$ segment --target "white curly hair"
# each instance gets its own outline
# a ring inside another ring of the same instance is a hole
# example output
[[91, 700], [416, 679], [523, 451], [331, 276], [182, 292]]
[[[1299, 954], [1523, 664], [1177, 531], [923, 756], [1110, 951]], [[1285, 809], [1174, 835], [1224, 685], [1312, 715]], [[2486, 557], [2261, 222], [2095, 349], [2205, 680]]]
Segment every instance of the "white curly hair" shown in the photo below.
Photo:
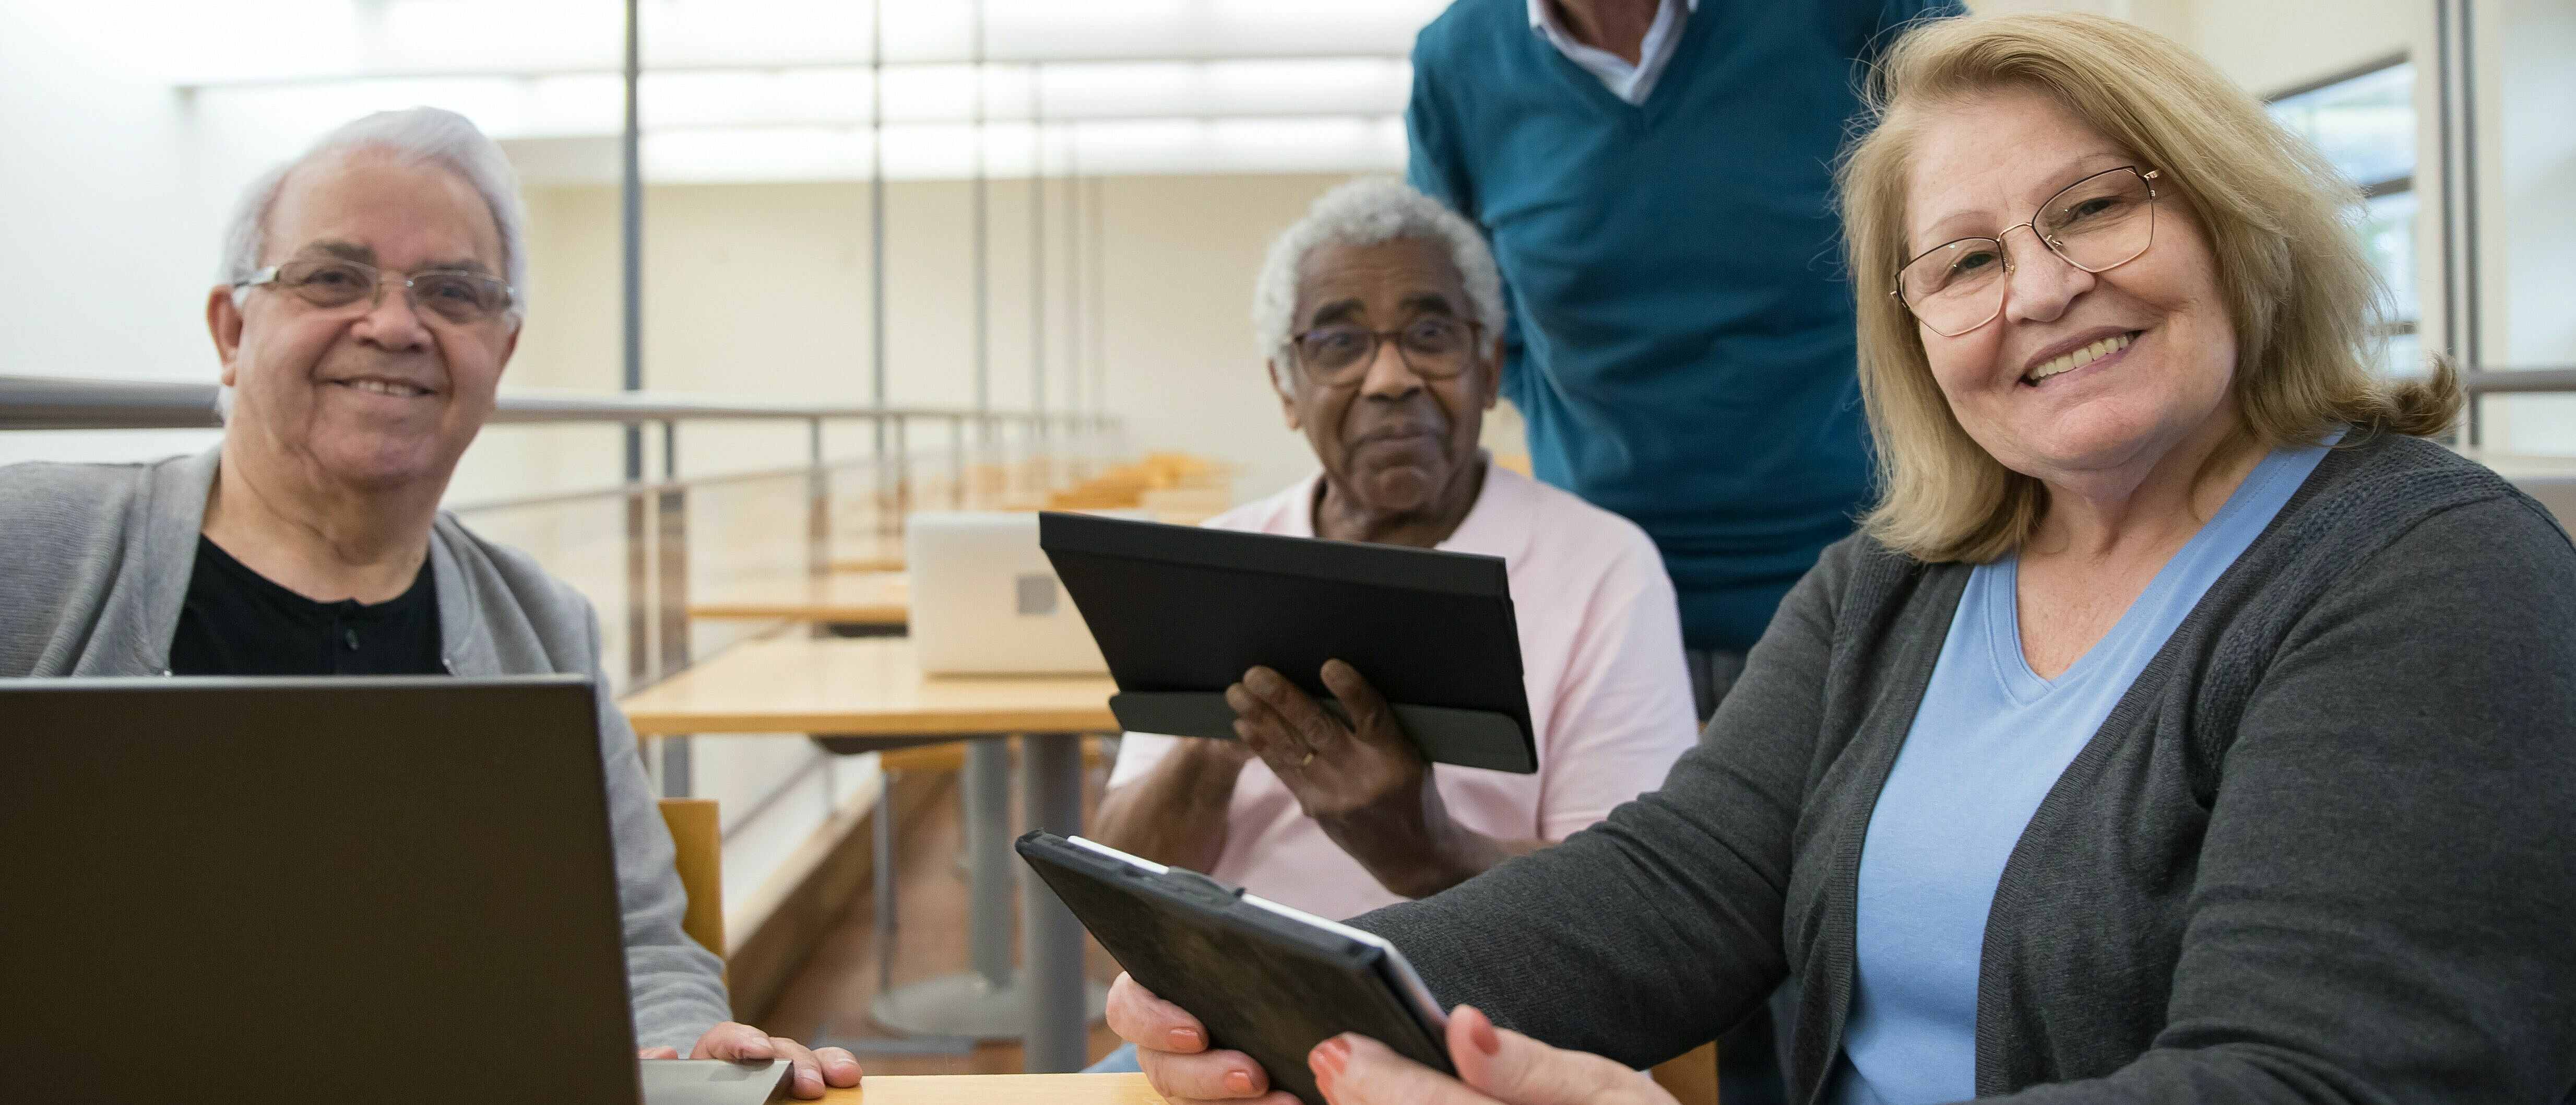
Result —
[[1435, 198], [1392, 178], [1360, 178], [1333, 188], [1315, 201], [1307, 214], [1273, 240], [1255, 283], [1252, 313], [1257, 348], [1264, 357], [1285, 358], [1294, 322], [1299, 269], [1314, 249], [1329, 244], [1364, 246], [1399, 239], [1424, 239], [1443, 245], [1460, 276], [1476, 322], [1482, 326], [1489, 341], [1502, 332], [1504, 317], [1501, 277], [1490, 249], [1479, 229]]

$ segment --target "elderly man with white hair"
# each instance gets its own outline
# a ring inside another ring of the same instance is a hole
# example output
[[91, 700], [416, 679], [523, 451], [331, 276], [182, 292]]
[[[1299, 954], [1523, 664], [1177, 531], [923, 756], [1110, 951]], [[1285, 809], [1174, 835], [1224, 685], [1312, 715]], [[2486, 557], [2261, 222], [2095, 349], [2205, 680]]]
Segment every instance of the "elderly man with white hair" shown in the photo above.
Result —
[[[521, 329], [525, 218], [512, 170], [497, 146], [460, 115], [428, 108], [369, 116], [345, 126], [250, 188], [228, 234], [223, 271], [204, 308], [231, 402], [221, 446], [199, 455], [140, 465], [23, 464], [0, 469], [0, 677], [378, 674], [484, 676], [600, 672], [598, 620], [586, 600], [522, 553], [481, 539], [437, 507], [457, 462], [484, 422]], [[686, 899], [672, 867], [674, 852], [621, 713], [603, 700], [600, 723], [636, 1034], [645, 1058], [791, 1059], [798, 1097], [858, 1083], [859, 1064], [841, 1048], [818, 1052], [731, 1021], [719, 960], [681, 932]]]
[[[1256, 666], [1226, 692], [1242, 741], [1127, 735], [1090, 835], [1117, 848], [1242, 885], [1253, 893], [1333, 919], [1444, 890], [1506, 859], [1559, 841], [1655, 785], [1696, 736], [1674, 590], [1648, 537], [1633, 523], [1491, 462], [1478, 448], [1481, 414], [1496, 401], [1503, 324], [1500, 276], [1480, 234], [1439, 202], [1396, 181], [1361, 180], [1328, 192], [1272, 246], [1255, 288], [1255, 333], [1288, 426], [1307, 437], [1322, 470], [1277, 494], [1211, 519], [1211, 527], [1497, 555], [1505, 561], [1540, 766], [1529, 776], [1426, 763], [1404, 736], [1363, 673], [1337, 660], [1314, 674], [1351, 712], [1345, 725], [1281, 673]], [[1096, 1069], [1135, 1069], [1121, 1054]]]

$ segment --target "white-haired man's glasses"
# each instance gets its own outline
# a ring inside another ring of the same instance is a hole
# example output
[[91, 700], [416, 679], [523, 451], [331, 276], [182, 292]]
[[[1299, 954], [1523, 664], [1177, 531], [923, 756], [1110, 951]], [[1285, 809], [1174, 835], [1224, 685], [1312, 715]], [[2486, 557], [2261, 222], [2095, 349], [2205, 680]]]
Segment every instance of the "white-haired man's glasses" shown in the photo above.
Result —
[[380, 305], [388, 281], [401, 284], [415, 309], [425, 311], [456, 325], [480, 323], [508, 310], [514, 290], [502, 280], [484, 273], [456, 270], [426, 270], [406, 275], [391, 273], [360, 262], [342, 259], [307, 259], [264, 268], [240, 284], [241, 289], [270, 285], [291, 292], [308, 304], [327, 309], [346, 307], [365, 300], [370, 311]]
[[1427, 380], [1447, 379], [1459, 375], [1473, 362], [1479, 325], [1443, 315], [1425, 315], [1396, 330], [1374, 331], [1358, 325], [1328, 324], [1291, 336], [1297, 363], [1309, 379], [1323, 386], [1344, 386], [1364, 378], [1383, 341], [1393, 340], [1401, 359], [1415, 375]]

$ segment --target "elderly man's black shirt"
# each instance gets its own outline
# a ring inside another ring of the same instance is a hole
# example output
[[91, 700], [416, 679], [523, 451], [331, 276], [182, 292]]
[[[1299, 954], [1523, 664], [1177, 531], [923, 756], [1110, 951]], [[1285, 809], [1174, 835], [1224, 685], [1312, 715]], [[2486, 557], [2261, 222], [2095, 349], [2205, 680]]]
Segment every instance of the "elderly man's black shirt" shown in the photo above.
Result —
[[312, 601], [258, 574], [202, 535], [168, 662], [173, 675], [305, 676], [322, 675], [412, 675], [445, 673], [432, 571], [425, 560], [412, 586], [392, 600], [371, 605], [349, 600], [328, 603]]

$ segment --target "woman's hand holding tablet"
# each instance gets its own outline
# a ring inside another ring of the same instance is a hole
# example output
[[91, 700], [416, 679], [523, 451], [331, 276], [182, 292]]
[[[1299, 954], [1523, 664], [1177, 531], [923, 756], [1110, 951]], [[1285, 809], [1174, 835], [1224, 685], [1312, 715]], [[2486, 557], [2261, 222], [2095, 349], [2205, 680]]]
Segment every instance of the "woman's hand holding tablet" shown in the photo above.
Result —
[[[1473, 1007], [1461, 1005], [1450, 1011], [1444, 1041], [1459, 1077], [1433, 1071], [1364, 1036], [1345, 1032], [1314, 1047], [1307, 1060], [1316, 1082], [1333, 1105], [1674, 1105], [1674, 1099], [1646, 1075], [1599, 1056], [1555, 1048], [1496, 1026]], [[1110, 1028], [1137, 1048], [1139, 1064], [1155, 1089], [1173, 1105], [1213, 1102], [1296, 1105], [1294, 1096], [1270, 1088], [1267, 1072], [1242, 1052], [1207, 1049], [1207, 1032], [1198, 1020], [1122, 974], [1110, 990], [1107, 1014]]]
[[1106, 1012], [1107, 1024], [1120, 1038], [1137, 1046], [1137, 1061], [1155, 1090], [1172, 1105], [1192, 1105], [1201, 1101], [1255, 1102], [1259, 1105], [1300, 1105], [1292, 1094], [1271, 1088], [1268, 1075], [1249, 1055], [1234, 1050], [1210, 1050], [1206, 1027], [1183, 1009], [1156, 996], [1122, 972], [1109, 989]]

